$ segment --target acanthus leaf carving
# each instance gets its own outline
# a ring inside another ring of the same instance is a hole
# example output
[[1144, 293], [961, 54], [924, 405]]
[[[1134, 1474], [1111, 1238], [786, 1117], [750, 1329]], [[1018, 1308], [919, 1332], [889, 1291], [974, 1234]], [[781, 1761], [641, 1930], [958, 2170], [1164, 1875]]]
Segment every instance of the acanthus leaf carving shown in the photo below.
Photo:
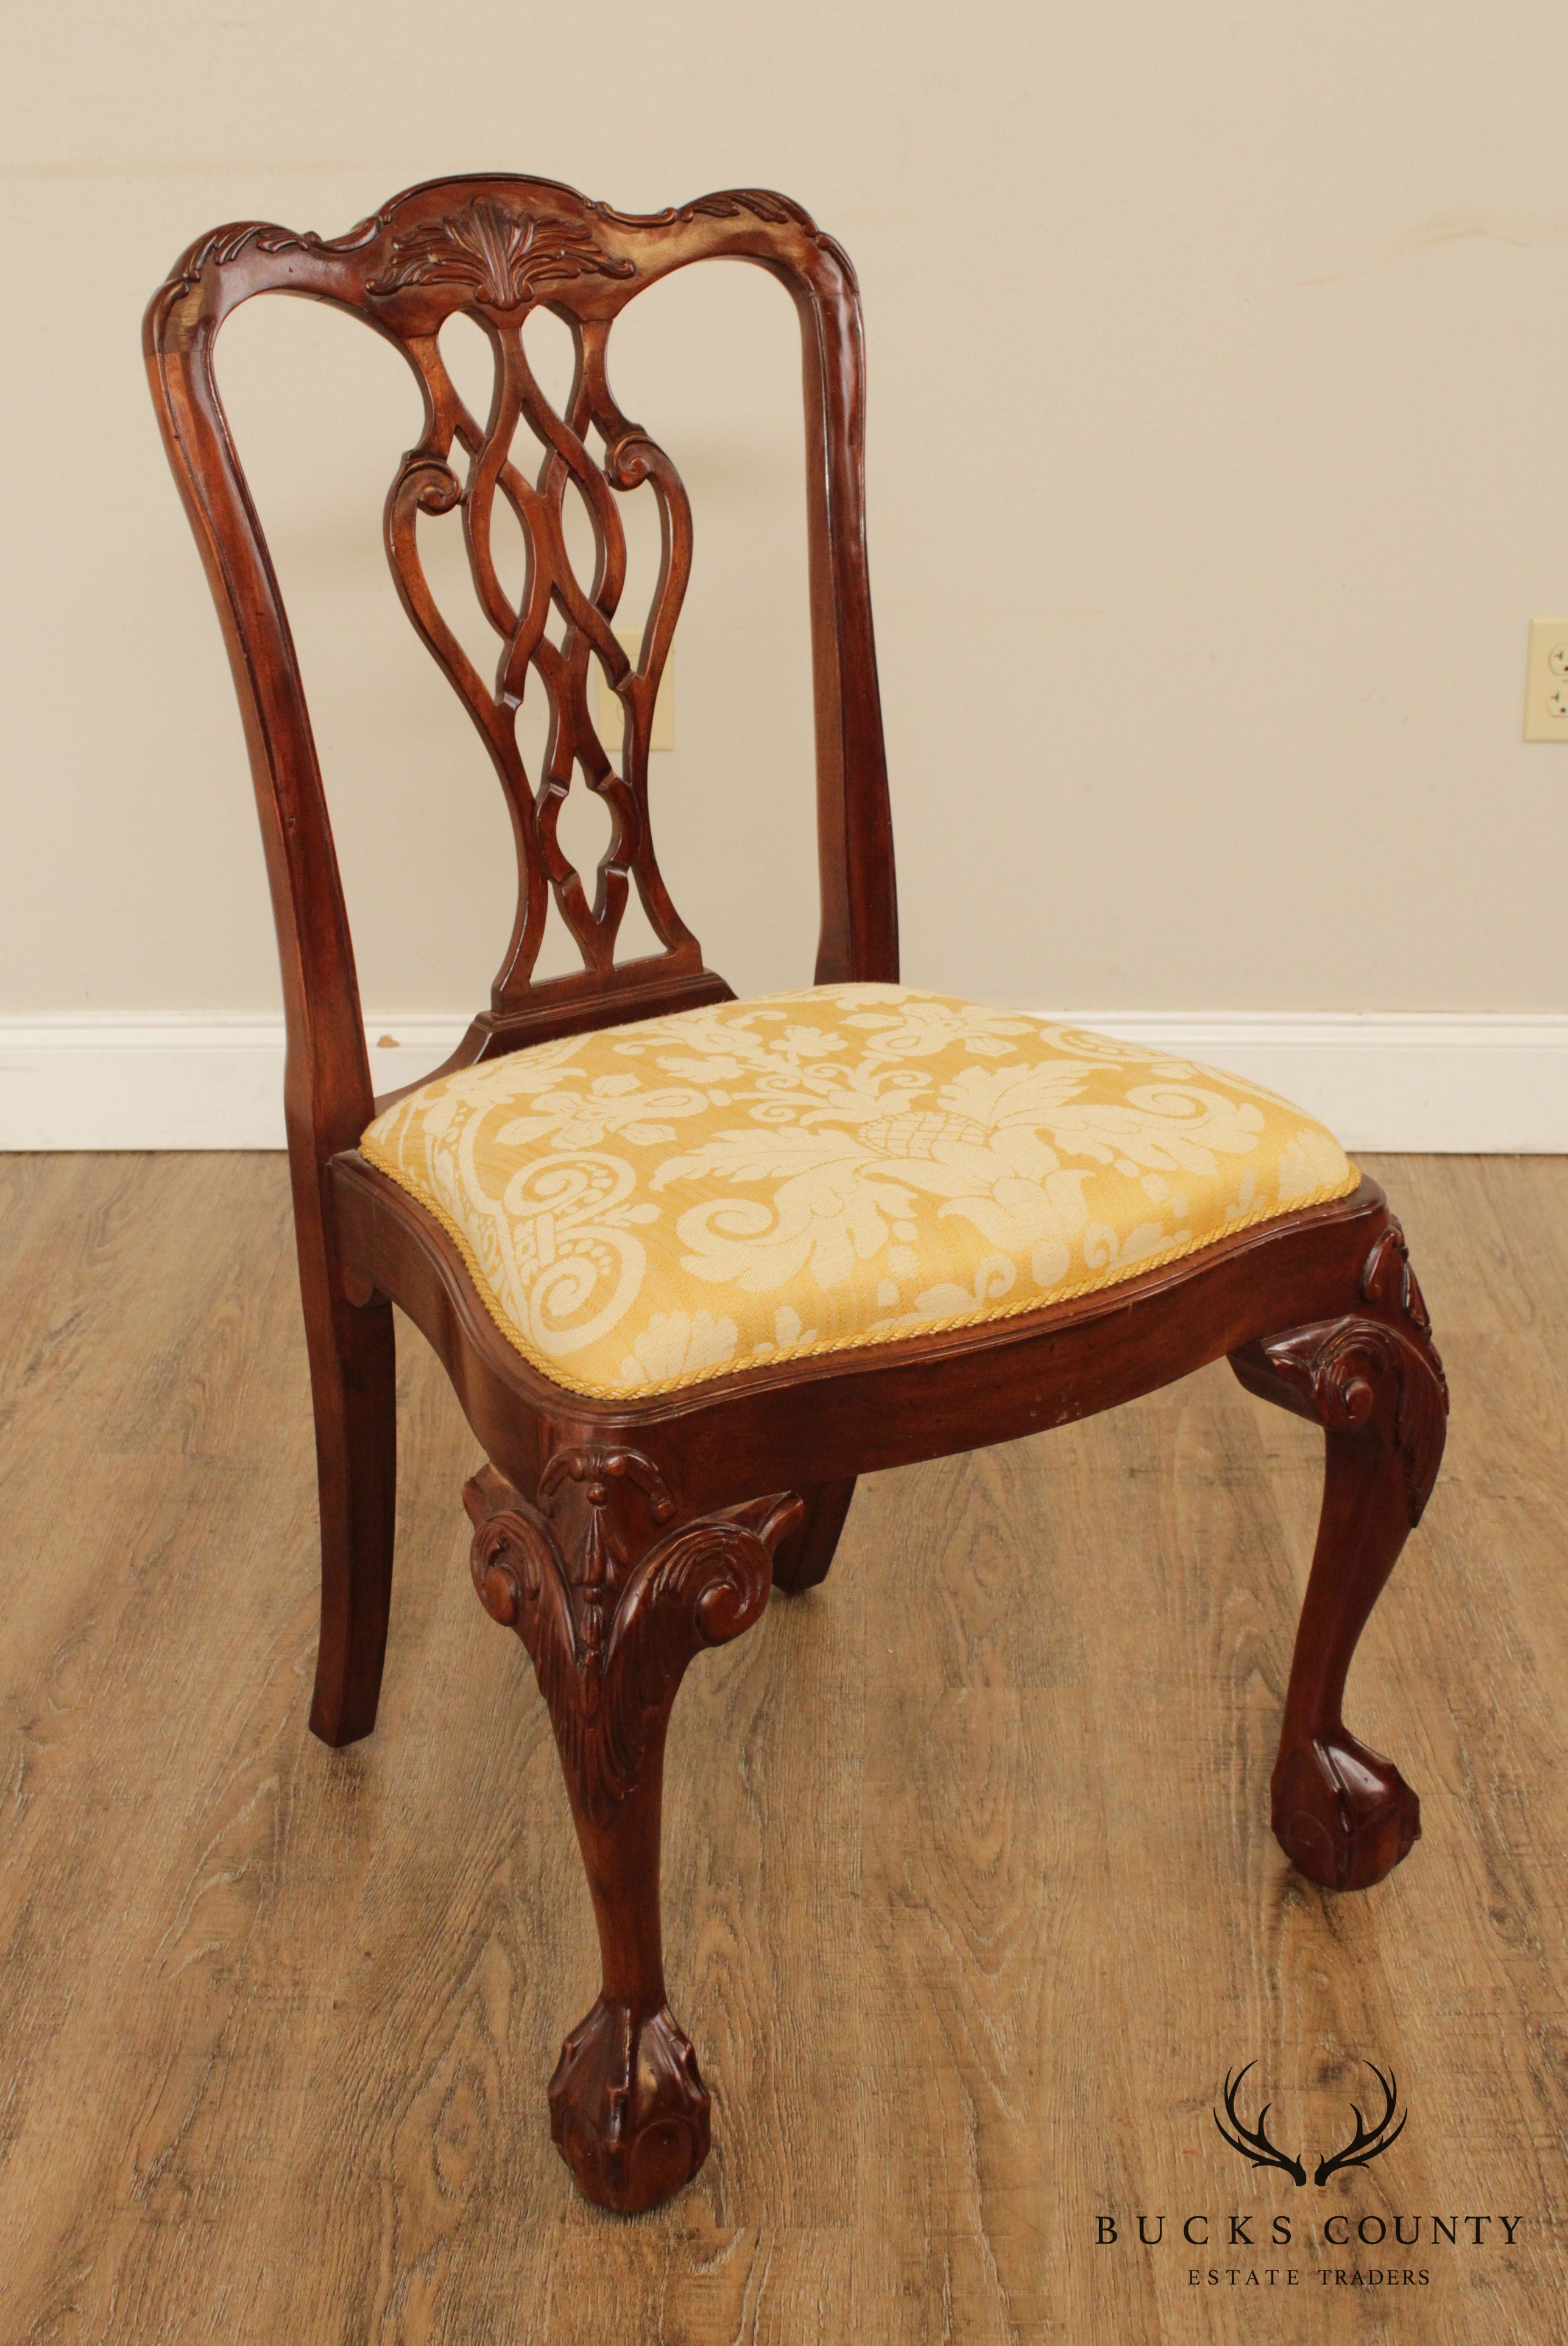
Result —
[[627, 280], [636, 273], [631, 260], [606, 251], [585, 225], [562, 217], [511, 208], [495, 197], [476, 197], [460, 210], [421, 224], [395, 237], [384, 272], [366, 282], [366, 294], [380, 301], [412, 288], [446, 285], [469, 289], [473, 300], [499, 311], [512, 311], [552, 287], [588, 275]]
[[1440, 1380], [1444, 1373], [1432, 1340], [1432, 1324], [1410, 1260], [1409, 1249], [1401, 1225], [1393, 1217], [1369, 1251], [1360, 1277], [1359, 1290], [1362, 1298], [1389, 1318], [1403, 1323], [1426, 1352]]
[[[555, 1453], [542, 1476], [535, 1507], [494, 1469], [487, 1466], [464, 1488], [464, 1504], [475, 1526], [470, 1567], [482, 1603], [494, 1618], [514, 1630], [529, 1652], [559, 1743], [574, 1802], [590, 1821], [602, 1823], [637, 1785], [656, 1732], [660, 1737], [685, 1669], [699, 1650], [734, 1639], [760, 1617], [770, 1591], [772, 1551], [804, 1518], [803, 1502], [787, 1494], [764, 1498], [687, 1523], [647, 1545], [634, 1539], [626, 1524], [627, 1494], [635, 1491], [652, 1526], [668, 1521], [675, 1505], [657, 1467], [636, 1451], [588, 1448]], [[553, 1518], [564, 1484], [578, 1485], [582, 1502], [575, 1537], [563, 1542]]]

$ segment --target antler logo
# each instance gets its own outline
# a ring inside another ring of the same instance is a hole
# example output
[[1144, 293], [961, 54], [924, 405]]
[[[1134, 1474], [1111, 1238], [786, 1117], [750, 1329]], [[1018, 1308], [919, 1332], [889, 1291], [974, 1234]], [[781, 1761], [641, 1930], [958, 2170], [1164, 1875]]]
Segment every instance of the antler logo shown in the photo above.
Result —
[[1322, 2188], [1334, 2172], [1352, 2167], [1364, 2167], [1390, 2148], [1408, 2120], [1408, 2107], [1397, 2125], [1391, 2125], [1397, 2104], [1397, 2085], [1391, 2070], [1387, 2076], [1369, 2060], [1364, 2064], [1372, 2070], [1384, 2094], [1385, 2105], [1382, 2116], [1369, 2130], [1359, 2107], [1351, 2105], [1356, 2122], [1355, 2135], [1341, 2150], [1319, 2161], [1315, 2177], [1316, 2185]]
[[1215, 2111], [1216, 2125], [1226, 2142], [1256, 2168], [1276, 2167], [1289, 2174], [1298, 2187], [1307, 2181], [1302, 2161], [1281, 2151], [1268, 2139], [1265, 2128], [1271, 2104], [1265, 2104], [1259, 2112], [1256, 2127], [1248, 2130], [1237, 2110], [1236, 2098], [1244, 2079], [1256, 2062], [1249, 2062], [1233, 2079], [1227, 2071], [1224, 2097], [1227, 2112], [1235, 2132], [1229, 2131]]
[[[1397, 2082], [1391, 2071], [1386, 2075], [1376, 2065], [1365, 2061], [1381, 2088], [1385, 2102], [1382, 2114], [1369, 2127], [1359, 2106], [1351, 2104], [1356, 2130], [1348, 2144], [1319, 2159], [1313, 2180], [1318, 2188], [1324, 2187], [1334, 2173], [1354, 2167], [1366, 2167], [1391, 2147], [1408, 2121], [1408, 2107], [1394, 2125], [1398, 2097]], [[1233, 2078], [1227, 2071], [1223, 2100], [1229, 2125], [1214, 2110], [1215, 2125], [1227, 2144], [1257, 2168], [1275, 2167], [1288, 2174], [1298, 2187], [1306, 2184], [1306, 2171], [1301, 2158], [1290, 2156], [1269, 2140], [1265, 2127], [1272, 2104], [1263, 2105], [1254, 2127], [1248, 2127], [1236, 2107], [1242, 2082], [1256, 2064], [1250, 2061]]]

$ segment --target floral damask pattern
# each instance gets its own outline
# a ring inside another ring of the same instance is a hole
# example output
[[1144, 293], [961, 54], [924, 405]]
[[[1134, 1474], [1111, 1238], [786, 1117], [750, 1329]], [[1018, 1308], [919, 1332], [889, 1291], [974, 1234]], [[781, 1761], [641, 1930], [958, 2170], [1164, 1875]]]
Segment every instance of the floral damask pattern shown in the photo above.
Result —
[[427, 1084], [370, 1125], [361, 1151], [434, 1214], [463, 1249], [487, 1306], [512, 1343], [557, 1384], [598, 1398], [657, 1393], [763, 1362], [1033, 1311], [1190, 1253], [1228, 1232], [1349, 1191], [1359, 1178], [1331, 1135], [1298, 1108], [1239, 1079], [1102, 1035], [894, 985], [847, 984], [718, 1005], [542, 1045]]

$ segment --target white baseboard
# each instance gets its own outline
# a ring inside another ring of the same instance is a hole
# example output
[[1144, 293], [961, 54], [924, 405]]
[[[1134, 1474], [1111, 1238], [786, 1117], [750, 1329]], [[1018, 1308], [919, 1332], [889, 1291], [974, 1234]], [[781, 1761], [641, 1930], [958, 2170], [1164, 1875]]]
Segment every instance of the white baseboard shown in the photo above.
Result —
[[[1349, 1148], [1445, 1152], [1568, 1152], [1568, 1014], [1347, 1014], [1088, 1011], [1050, 1013], [1065, 1022], [1094, 1027], [1232, 1070], [1298, 1101], [1331, 1127]], [[283, 1029], [279, 1018], [140, 1016], [105, 1019], [63, 1015], [0, 1020], [0, 1148], [14, 1150], [267, 1149], [282, 1147]], [[368, 1021], [373, 1081], [381, 1092], [415, 1079], [442, 1061], [466, 1028], [466, 1015], [434, 1015]]]
[[[62, 1015], [0, 1020], [0, 1150], [279, 1150], [285, 1145], [282, 1103], [285, 1029], [279, 1016], [234, 1015], [207, 1021], [161, 1014], [106, 1019]], [[367, 1021], [373, 1085], [379, 1093], [395, 1089], [433, 1069], [455, 1046], [470, 1022], [466, 1014]]]

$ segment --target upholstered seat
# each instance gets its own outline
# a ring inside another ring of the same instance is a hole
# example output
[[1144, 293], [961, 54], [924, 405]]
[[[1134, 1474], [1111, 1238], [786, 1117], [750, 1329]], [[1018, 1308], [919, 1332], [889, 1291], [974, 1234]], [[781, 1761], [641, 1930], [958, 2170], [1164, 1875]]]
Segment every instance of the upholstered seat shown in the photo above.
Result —
[[545, 1043], [426, 1083], [370, 1125], [361, 1151], [434, 1215], [463, 1252], [484, 1301], [512, 1345], [571, 1392], [606, 1399], [662, 1393], [748, 1367], [1033, 1311], [1196, 1252], [1227, 1233], [1351, 1191], [1359, 1178], [1329, 1132], [1298, 1109], [1235, 1077], [1099, 1035], [891, 984], [850, 984], [721, 1005]]

